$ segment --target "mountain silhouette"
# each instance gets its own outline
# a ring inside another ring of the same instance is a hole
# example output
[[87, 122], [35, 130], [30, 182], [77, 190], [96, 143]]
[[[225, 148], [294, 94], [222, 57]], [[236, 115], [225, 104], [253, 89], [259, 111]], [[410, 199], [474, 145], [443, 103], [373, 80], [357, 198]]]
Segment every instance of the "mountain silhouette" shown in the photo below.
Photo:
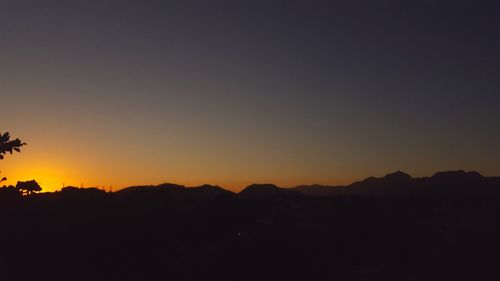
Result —
[[261, 198], [266, 198], [274, 196], [282, 192], [286, 192], [284, 189], [280, 188], [273, 184], [252, 184], [243, 189], [239, 194], [241, 197], [246, 198], [258, 199]]
[[481, 185], [485, 184], [485, 179], [480, 173], [476, 172], [466, 172], [462, 170], [458, 170], [460, 171], [455, 171], [439, 172], [435, 174], [431, 177], [427, 179], [428, 183], [437, 186], [460, 186]]
[[345, 186], [324, 186], [320, 185], [306, 186], [298, 186], [291, 189], [310, 195], [323, 196], [345, 195], [366, 196], [406, 196], [425, 193], [462, 192], [475, 192], [479, 189], [489, 187], [500, 187], [498, 178], [493, 177], [489, 178], [483, 177], [480, 173], [472, 171], [470, 172], [460, 171], [451, 171], [439, 172], [430, 177], [414, 178], [403, 172], [399, 171], [392, 173], [380, 178], [370, 177], [358, 182]]
[[[500, 280], [495, 259], [500, 251], [500, 226], [498, 219], [500, 212], [500, 177], [484, 177], [476, 172], [454, 171], [440, 172], [428, 177], [414, 178], [400, 171], [381, 177], [370, 177], [346, 186], [301, 186], [289, 189], [270, 184], [252, 184], [236, 194], [213, 184], [191, 187], [169, 183], [147, 186], [134, 186], [115, 192], [108, 192], [95, 188], [66, 187], [58, 192], [23, 195], [13, 187], [0, 188], [0, 208], [6, 228], [0, 233], [0, 267], [5, 280], [201, 280], [363, 280]], [[26, 271], [26, 263], [19, 263], [27, 257], [34, 261]]]

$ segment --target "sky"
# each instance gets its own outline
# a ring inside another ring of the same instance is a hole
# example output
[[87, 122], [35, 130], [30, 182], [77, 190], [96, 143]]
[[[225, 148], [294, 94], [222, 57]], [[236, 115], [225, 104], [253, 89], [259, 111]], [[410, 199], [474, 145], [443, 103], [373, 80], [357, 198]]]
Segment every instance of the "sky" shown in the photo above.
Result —
[[204, 1], [98, 1], [0, 0], [0, 132], [6, 131], [28, 143], [21, 153], [6, 156], [0, 163], [1, 175], [9, 178], [8, 185], [23, 180], [36, 179], [46, 191], [60, 189], [63, 185], [96, 186], [115, 190], [132, 185], [171, 182], [188, 185], [215, 184], [237, 191], [252, 183], [272, 182], [282, 186], [305, 184], [345, 184], [370, 176], [380, 176], [400, 169], [415, 176], [427, 176], [442, 170], [476, 170], [485, 175], [500, 175], [500, 1], [296, 1], [260, 0]]

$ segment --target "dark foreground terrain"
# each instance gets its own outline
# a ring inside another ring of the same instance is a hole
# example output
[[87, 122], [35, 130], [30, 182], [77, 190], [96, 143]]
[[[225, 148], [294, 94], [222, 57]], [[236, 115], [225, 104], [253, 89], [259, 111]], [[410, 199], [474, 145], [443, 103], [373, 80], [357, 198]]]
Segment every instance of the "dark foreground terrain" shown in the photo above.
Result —
[[237, 195], [215, 186], [204, 186], [191, 188], [170, 184], [151, 187], [134, 187], [112, 193], [94, 189], [66, 188], [60, 192], [22, 196], [10, 189], [0, 190], [1, 229], [0, 234], [0, 280], [329, 280], [500, 280], [500, 178], [484, 178], [480, 174], [460, 172], [439, 173], [429, 178], [414, 179], [400, 171], [382, 178], [370, 178], [347, 187], [303, 186], [292, 189], [281, 189], [272, 185], [252, 185]]

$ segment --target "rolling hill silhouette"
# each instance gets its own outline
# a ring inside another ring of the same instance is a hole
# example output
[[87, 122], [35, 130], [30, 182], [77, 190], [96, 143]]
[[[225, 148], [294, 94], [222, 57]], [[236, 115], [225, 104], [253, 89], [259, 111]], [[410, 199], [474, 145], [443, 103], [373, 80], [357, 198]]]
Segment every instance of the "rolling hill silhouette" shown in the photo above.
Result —
[[248, 186], [238, 193], [239, 198], [250, 199], [266, 200], [287, 199], [292, 199], [296, 197], [302, 195], [297, 192], [293, 190], [284, 188], [277, 187], [276, 185], [270, 184], [253, 184]]
[[314, 185], [286, 189], [270, 184], [253, 184], [236, 194], [218, 186], [206, 185], [191, 187], [173, 184], [131, 187], [113, 193], [93, 188], [66, 187], [62, 191], [22, 196], [8, 188], [0, 189], [0, 209], [5, 227], [0, 234], [0, 268], [4, 280], [217, 280], [443, 280], [498, 280], [500, 276], [496, 264], [496, 258], [500, 252], [500, 177], [483, 177], [477, 172], [452, 171], [437, 173], [430, 177], [414, 178], [402, 172], [396, 172], [380, 178], [371, 177], [347, 186], [335, 187]]
[[358, 182], [345, 186], [325, 186], [319, 185], [305, 186], [298, 186], [291, 189], [310, 195], [325, 196], [345, 195], [366, 196], [403, 196], [416, 195], [428, 193], [432, 194], [437, 193], [442, 194], [443, 192], [451, 194], [459, 192], [464, 192], [475, 193], [485, 188], [491, 188], [500, 187], [500, 181], [495, 177], [484, 177], [477, 172], [467, 172], [460, 170], [456, 171], [439, 172], [430, 177], [414, 178], [403, 172], [399, 171], [392, 173], [380, 178], [370, 177]]

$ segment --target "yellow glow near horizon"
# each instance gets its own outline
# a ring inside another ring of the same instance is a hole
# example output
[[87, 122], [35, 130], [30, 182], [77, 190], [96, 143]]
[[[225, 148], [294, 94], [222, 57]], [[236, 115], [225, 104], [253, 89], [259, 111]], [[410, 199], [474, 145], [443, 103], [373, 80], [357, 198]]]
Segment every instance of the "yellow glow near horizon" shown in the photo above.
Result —
[[[337, 162], [333, 156], [326, 157], [314, 149], [302, 150], [293, 146], [279, 147], [271, 144], [249, 145], [244, 142], [235, 141], [218, 143], [208, 137], [203, 142], [195, 141], [190, 138], [183, 139], [174, 134], [168, 137], [162, 135], [149, 139], [148, 145], [138, 147], [135, 143], [141, 143], [143, 136], [130, 135], [126, 129], [120, 137], [104, 132], [98, 139], [64, 131], [60, 128], [47, 129], [38, 131], [27, 128], [15, 130], [12, 135], [20, 138], [29, 144], [20, 153], [8, 154], [5, 159], [0, 161], [1, 176], [9, 179], [0, 185], [15, 185], [18, 181], [37, 180], [44, 192], [59, 191], [63, 186], [92, 187], [116, 190], [135, 185], [155, 185], [167, 182], [190, 186], [205, 184], [218, 185], [226, 189], [237, 192], [246, 186], [255, 183], [271, 183], [284, 187], [306, 184], [342, 185], [371, 176], [382, 176], [396, 170], [402, 170], [414, 176], [428, 175], [439, 170], [465, 169], [475, 170], [464, 163], [454, 162], [444, 168], [413, 169], [408, 163], [394, 160], [385, 165], [375, 161], [366, 161], [362, 158], [351, 156], [348, 151], [343, 154], [338, 152], [336, 156], [349, 162]], [[126, 142], [115, 141], [127, 138]], [[493, 173], [479, 171], [486, 175]]]
[[42, 190], [48, 192], [57, 190], [61, 189], [63, 182], [61, 182], [61, 179], [65, 178], [64, 171], [55, 167], [47, 166], [33, 166], [21, 171], [17, 170], [13, 173], [4, 176], [8, 177], [7, 185], [16, 185], [17, 181], [21, 181], [36, 180], [42, 188]]
[[[218, 185], [229, 190], [238, 191], [253, 183], [273, 183], [284, 187], [309, 183], [319, 183], [328, 184], [334, 182], [324, 178], [301, 175], [301, 171], [272, 162], [265, 165], [253, 165], [261, 159], [254, 159], [250, 156], [246, 157], [245, 164], [241, 167], [232, 164], [241, 161], [230, 157], [229, 161], [219, 162], [216, 166], [212, 160], [216, 156], [203, 151], [192, 152], [193, 147], [179, 143], [174, 145], [177, 149], [173, 150], [166, 146], [162, 146], [153, 152], [121, 149], [99, 143], [92, 144], [92, 150], [89, 143], [77, 144], [83, 141], [80, 137], [66, 137], [64, 142], [58, 143], [55, 147], [50, 139], [46, 137], [47, 131], [34, 135], [28, 131], [15, 134], [28, 142], [27, 146], [22, 148], [22, 152], [7, 156], [0, 163], [1, 175], [9, 179], [1, 185], [14, 185], [19, 181], [36, 180], [42, 188], [42, 192], [51, 192], [59, 190], [64, 186], [93, 187], [116, 190], [135, 185], [155, 185], [167, 182], [190, 186], [206, 184]], [[53, 137], [63, 139], [62, 135]], [[233, 154], [223, 154], [229, 157]], [[270, 169], [274, 164], [276, 168]]]

